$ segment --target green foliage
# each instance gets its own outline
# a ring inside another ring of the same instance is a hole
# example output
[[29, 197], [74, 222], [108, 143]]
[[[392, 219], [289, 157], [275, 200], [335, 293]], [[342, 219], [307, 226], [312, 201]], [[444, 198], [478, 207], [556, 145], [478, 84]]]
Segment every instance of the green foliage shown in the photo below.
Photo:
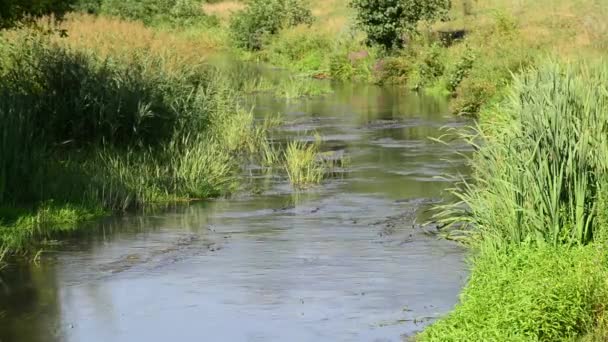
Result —
[[308, 186], [320, 183], [322, 180], [325, 172], [325, 168], [322, 161], [319, 157], [319, 139], [313, 143], [309, 144], [304, 142], [296, 141], [289, 142], [284, 154], [285, 162], [285, 169], [292, 185], [297, 188], [304, 188]]
[[291, 27], [302, 24], [311, 24], [313, 20], [312, 13], [301, 0], [251, 0], [245, 9], [235, 14], [231, 19], [230, 28], [233, 40], [237, 47], [249, 50], [260, 50], [267, 37], [278, 33], [281, 29]]
[[[115, 16], [127, 19], [142, 21], [147, 24], [152, 24], [158, 22], [167, 22], [179, 25], [185, 25], [207, 20], [208, 19], [202, 11], [200, 0], [148, 0], [144, 1], [134, 0], [101, 0], [101, 5], [99, 10], [101, 13]], [[96, 5], [89, 0], [82, 5], [90, 4], [86, 8], [94, 8]]]
[[461, 302], [451, 314], [432, 325], [417, 337], [418, 341], [570, 341], [594, 329], [597, 315], [605, 309], [608, 293], [606, 251], [600, 246], [590, 245], [583, 247], [533, 247], [517, 246], [505, 253], [486, 252], [474, 259], [474, 267], [468, 283], [461, 296]]
[[[23, 207], [29, 210], [17, 218], [6, 218], [0, 210], [0, 249], [14, 252], [29, 243], [82, 221], [77, 218], [91, 211], [122, 210], [152, 202], [204, 198], [230, 192], [233, 188], [241, 158], [254, 155], [265, 146], [265, 130], [256, 126], [252, 114], [239, 108], [236, 87], [224, 73], [208, 66], [185, 65], [178, 69], [167, 67], [163, 59], [145, 54], [137, 55], [116, 55], [103, 60], [90, 53], [72, 50], [51, 42], [48, 36], [38, 36], [27, 31], [12, 44], [2, 44], [4, 54], [0, 70], [0, 194], [0, 207], [12, 208]], [[62, 208], [85, 208], [70, 220], [57, 219]], [[35, 219], [51, 201], [55, 209], [48, 219]]]
[[448, 70], [447, 77], [447, 88], [450, 92], [454, 92], [465, 78], [469, 75], [470, 71], [473, 67], [477, 57], [473, 51], [467, 46], [461, 56], [460, 55], [455, 64]]
[[373, 49], [368, 49], [352, 41], [341, 40], [337, 42], [329, 58], [329, 65], [331, 77], [337, 80], [345, 80], [368, 81], [372, 80], [374, 76], [376, 65], [376, 58], [377, 52]]
[[438, 80], [445, 72], [445, 49], [440, 44], [436, 43], [428, 44], [425, 43], [416, 49], [413, 56], [414, 64], [408, 79], [408, 86], [413, 89], [418, 89], [429, 86]]
[[58, 18], [61, 18], [61, 16], [71, 9], [76, 0], [3, 0], [0, 4], [0, 28], [6, 28], [12, 26], [17, 21], [22, 19], [26, 16], [39, 17], [44, 15], [53, 14]]
[[385, 58], [378, 63], [375, 77], [377, 82], [381, 84], [405, 84], [409, 78], [409, 76], [412, 72], [412, 65], [410, 59], [403, 56], [391, 56]]
[[351, 0], [350, 6], [356, 10], [356, 20], [357, 24], [367, 35], [368, 42], [372, 44], [379, 44], [388, 49], [397, 48], [403, 46], [404, 33], [411, 33], [416, 31], [418, 23], [422, 21], [432, 22], [444, 18], [451, 6], [451, 0]]
[[320, 33], [315, 32], [298, 30], [286, 30], [272, 38], [265, 48], [261, 53], [263, 60], [275, 66], [285, 67], [295, 71], [309, 75], [314, 75], [328, 72], [327, 68], [329, 63], [328, 59], [329, 55], [327, 52], [333, 48], [333, 44], [329, 37]]
[[[490, 241], [500, 247], [510, 243], [533, 242], [552, 245], [589, 243], [606, 228], [596, 223], [598, 207], [598, 190], [606, 183], [605, 174], [608, 167], [608, 98], [605, 85], [608, 78], [608, 67], [564, 67], [554, 64], [550, 64], [516, 79], [508, 100], [496, 109], [502, 111], [493, 115], [505, 118], [480, 127], [476, 138], [487, 141], [474, 159], [474, 182], [465, 184], [464, 188], [454, 192], [463, 203], [447, 207], [442, 216], [444, 223], [466, 225], [462, 228], [477, 240]], [[468, 208], [464, 213], [459, 210], [462, 204]]]

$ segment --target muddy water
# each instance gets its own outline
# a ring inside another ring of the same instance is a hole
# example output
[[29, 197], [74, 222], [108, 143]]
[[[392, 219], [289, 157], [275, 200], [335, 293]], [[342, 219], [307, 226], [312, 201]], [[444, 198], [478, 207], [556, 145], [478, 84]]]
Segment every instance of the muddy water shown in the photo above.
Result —
[[320, 187], [295, 195], [283, 177], [261, 173], [253, 167], [246, 173], [253, 176], [243, 183], [255, 193], [133, 216], [108, 219], [53, 253], [46, 253], [39, 264], [12, 265], [0, 273], [0, 341], [315, 341], [398, 341], [420, 329], [453, 306], [466, 275], [462, 248], [436, 238], [432, 227], [420, 227], [430, 205], [441, 200], [443, 191], [451, 182], [437, 177], [449, 173], [465, 172], [463, 159], [456, 153], [465, 149], [460, 145], [444, 146], [428, 140], [441, 134], [440, 127], [459, 127], [466, 123], [447, 114], [446, 103], [396, 89], [365, 86], [336, 87], [333, 95], [288, 103], [267, 97], [258, 97], [255, 110], [261, 114], [281, 112], [289, 122], [277, 135], [310, 140], [313, 128], [324, 137], [324, 149], [348, 155], [348, 167]]

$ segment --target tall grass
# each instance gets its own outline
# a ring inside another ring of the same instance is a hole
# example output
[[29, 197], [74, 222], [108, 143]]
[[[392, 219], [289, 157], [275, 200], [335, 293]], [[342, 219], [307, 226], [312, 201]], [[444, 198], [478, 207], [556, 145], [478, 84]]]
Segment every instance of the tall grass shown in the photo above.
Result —
[[308, 143], [300, 141], [293, 141], [288, 144], [284, 154], [285, 165], [285, 169], [292, 185], [297, 188], [304, 188], [321, 182], [325, 173], [325, 168], [319, 154], [319, 141], [318, 139], [313, 143]]
[[[207, 198], [233, 191], [240, 159], [256, 154], [266, 146], [266, 128], [255, 123], [252, 113], [239, 107], [239, 92], [234, 90], [232, 82], [216, 68], [200, 64], [178, 66], [154, 53], [112, 53], [100, 58], [87, 49], [70, 47], [68, 43], [27, 31], [10, 33], [3, 37], [0, 73], [0, 208], [24, 208], [28, 210], [13, 217], [0, 214], [0, 245], [12, 252], [20, 248], [20, 244], [44, 235], [41, 231], [59, 230], [61, 219], [37, 219], [50, 202], [53, 215], [61, 218], [62, 208], [74, 207], [83, 220], [106, 210], [123, 210], [153, 202]], [[71, 219], [73, 227], [81, 220]]]
[[438, 221], [452, 228], [451, 234], [476, 246], [472, 275], [454, 312], [430, 327], [418, 337], [422, 341], [503, 340], [516, 341], [538, 340], [543, 341], [573, 340], [583, 336], [605, 336], [605, 305], [608, 292], [606, 277], [607, 186], [608, 148], [608, 69], [604, 63], [567, 65], [551, 62], [515, 78], [510, 95], [506, 100], [482, 113], [482, 120], [475, 134], [467, 138], [479, 149], [471, 162], [474, 170], [472, 179], [453, 191], [459, 202], [439, 207]]
[[462, 201], [456, 205], [445, 207], [440, 217], [443, 223], [459, 226], [459, 231], [469, 235], [475, 240], [490, 241], [498, 245], [528, 242], [552, 244], [587, 244], [600, 234], [603, 227], [596, 222], [600, 192], [607, 185], [605, 176], [608, 165], [608, 89], [605, 82], [608, 78], [608, 69], [603, 65], [596, 67], [582, 66], [561, 66], [556, 63], [551, 63], [514, 80], [512, 95], [498, 109], [506, 119], [483, 123], [473, 139], [486, 141], [473, 161], [474, 181], [464, 184], [462, 189], [454, 192]]

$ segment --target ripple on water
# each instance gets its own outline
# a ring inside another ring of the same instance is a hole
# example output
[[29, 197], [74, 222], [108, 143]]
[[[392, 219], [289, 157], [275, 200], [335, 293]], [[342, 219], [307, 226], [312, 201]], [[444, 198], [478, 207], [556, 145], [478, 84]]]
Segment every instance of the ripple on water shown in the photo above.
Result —
[[331, 96], [287, 103], [265, 96], [255, 98], [259, 114], [281, 112], [290, 123], [279, 130], [278, 139], [292, 138], [313, 140], [312, 129], [322, 135], [324, 151], [342, 151], [351, 160], [346, 173], [306, 192], [294, 194], [284, 177], [268, 176], [252, 166], [253, 181], [266, 184], [259, 195], [248, 195], [172, 208], [164, 211], [107, 220], [60, 251], [49, 254], [39, 266], [15, 265], [3, 271], [0, 278], [0, 341], [8, 341], [310, 341], [398, 341], [452, 308], [466, 276], [462, 248], [436, 238], [434, 227], [420, 227], [429, 206], [441, 200], [442, 192], [453, 179], [438, 179], [447, 172], [466, 172], [464, 159], [455, 152], [469, 152], [462, 144], [441, 145], [426, 139], [443, 135], [442, 126], [460, 127], [468, 123], [447, 115], [445, 103], [396, 89], [344, 84]]

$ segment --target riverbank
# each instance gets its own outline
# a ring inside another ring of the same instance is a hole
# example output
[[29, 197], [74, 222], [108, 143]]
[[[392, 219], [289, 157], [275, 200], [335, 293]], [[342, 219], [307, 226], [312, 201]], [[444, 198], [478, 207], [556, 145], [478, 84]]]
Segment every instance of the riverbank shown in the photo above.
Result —
[[[20, 29], [3, 33], [0, 81], [2, 104], [0, 109], [1, 145], [0, 206], [3, 212], [0, 239], [3, 253], [28, 252], [38, 244], [77, 227], [83, 222], [103, 215], [137, 208], [147, 204], [208, 198], [231, 192], [235, 187], [242, 159], [261, 158], [267, 151], [267, 123], [255, 122], [251, 111], [240, 106], [241, 89], [228, 72], [203, 63], [204, 59], [182, 54], [170, 45], [146, 46], [159, 38], [125, 40], [118, 44], [103, 37], [117, 38], [100, 28], [93, 36], [100, 39], [83, 40], [76, 36], [67, 38], [30, 29]], [[140, 47], [127, 45], [138, 40]]]
[[[354, 10], [344, 1], [314, 1], [309, 2], [313, 19], [311, 23], [287, 27], [265, 38], [257, 50], [234, 49], [231, 45], [221, 47], [247, 60], [259, 61], [284, 68], [303, 75], [341, 80], [402, 84], [412, 89], [453, 97], [451, 111], [456, 114], [476, 116], [484, 105], [498, 100], [503, 96], [511, 82], [513, 75], [550, 57], [564, 61], [600, 56], [608, 49], [607, 28], [602, 19], [608, 14], [608, 7], [597, 1], [528, 1], [514, 2], [501, 0], [473, 1], [465, 0], [453, 1], [448, 21], [420, 25], [420, 34], [410, 38], [402, 49], [389, 52], [365, 45], [365, 36], [353, 23]], [[219, 17], [220, 26], [230, 34], [230, 22], [234, 14], [245, 7], [241, 2], [228, 1], [203, 6], [207, 11]]]
[[417, 336], [420, 341], [506, 340], [521, 341], [535, 340], [558, 341], [567, 340], [606, 341], [605, 303], [608, 299], [608, 265], [606, 261], [607, 202], [606, 153], [608, 146], [606, 135], [608, 104], [606, 89], [608, 74], [605, 64], [589, 62], [564, 66], [552, 61], [516, 77], [507, 97], [498, 105], [487, 109], [472, 142], [483, 142], [471, 163], [474, 169], [473, 179], [452, 191], [461, 201], [455, 204], [441, 207], [437, 219], [447, 225], [446, 230], [453, 237], [468, 243], [472, 249], [472, 274], [455, 311]]
[[[19, 28], [2, 31], [0, 39], [0, 93], [3, 98], [0, 119], [2, 126], [0, 151], [3, 156], [0, 167], [0, 256], [35, 253], [91, 220], [163, 203], [196, 201], [229, 194], [237, 190], [242, 166], [251, 163], [281, 170], [293, 163], [292, 156], [272, 147], [269, 138], [270, 131], [281, 121], [274, 112], [265, 120], [255, 120], [250, 109], [242, 106], [244, 98], [254, 93], [265, 92], [286, 99], [323, 94], [331, 91], [328, 84], [310, 79], [291, 77], [275, 77], [238, 63], [220, 63], [211, 60], [221, 52], [213, 41], [194, 39], [187, 30], [153, 29], [143, 23], [111, 17], [69, 13], [60, 24], [42, 17], [33, 28]], [[319, 182], [327, 165], [316, 165], [314, 179], [299, 179], [304, 184]], [[314, 154], [311, 160], [294, 164], [305, 170], [318, 163]]]
[[[209, 197], [231, 192], [239, 159], [266, 153], [264, 131], [257, 129], [250, 114], [237, 106], [239, 93], [269, 88], [262, 80], [242, 77], [242, 69], [229, 76], [201, 64], [201, 58], [220, 50], [242, 59], [275, 65], [307, 77], [403, 84], [413, 89], [453, 97], [452, 112], [479, 117], [479, 129], [470, 140], [479, 151], [472, 160], [475, 181], [453, 191], [463, 203], [441, 207], [437, 219], [448, 226], [444, 232], [471, 245], [473, 273], [456, 310], [421, 334], [419, 340], [560, 340], [584, 338], [601, 340], [605, 338], [604, 304], [607, 296], [605, 250], [606, 167], [606, 71], [596, 59], [608, 50], [608, 27], [603, 23], [608, 7], [598, 1], [526, 1], [515, 4], [498, 0], [479, 3], [454, 2], [450, 21], [420, 26], [420, 34], [412, 37], [403, 48], [389, 52], [364, 45], [364, 35], [350, 25], [351, 10], [342, 1], [312, 1], [310, 10], [300, 9], [269, 23], [266, 32], [253, 31], [251, 38], [235, 40], [234, 33], [257, 27], [256, 16], [242, 18], [234, 25], [232, 12], [246, 8], [241, 4], [220, 2], [202, 7], [219, 18], [184, 23], [182, 15], [138, 18], [139, 12], [127, 12], [144, 23], [107, 18], [104, 11], [99, 17], [75, 14], [64, 23], [68, 38], [52, 38], [16, 30], [25, 36], [3, 45], [2, 75], [2, 143], [0, 198], [5, 227], [0, 230], [5, 252], [19, 251], [32, 240], [36, 242], [111, 210], [122, 210], [148, 203]], [[278, 91], [294, 97], [316, 91], [301, 87], [300, 77]], [[443, 33], [456, 39], [441, 40]]]

